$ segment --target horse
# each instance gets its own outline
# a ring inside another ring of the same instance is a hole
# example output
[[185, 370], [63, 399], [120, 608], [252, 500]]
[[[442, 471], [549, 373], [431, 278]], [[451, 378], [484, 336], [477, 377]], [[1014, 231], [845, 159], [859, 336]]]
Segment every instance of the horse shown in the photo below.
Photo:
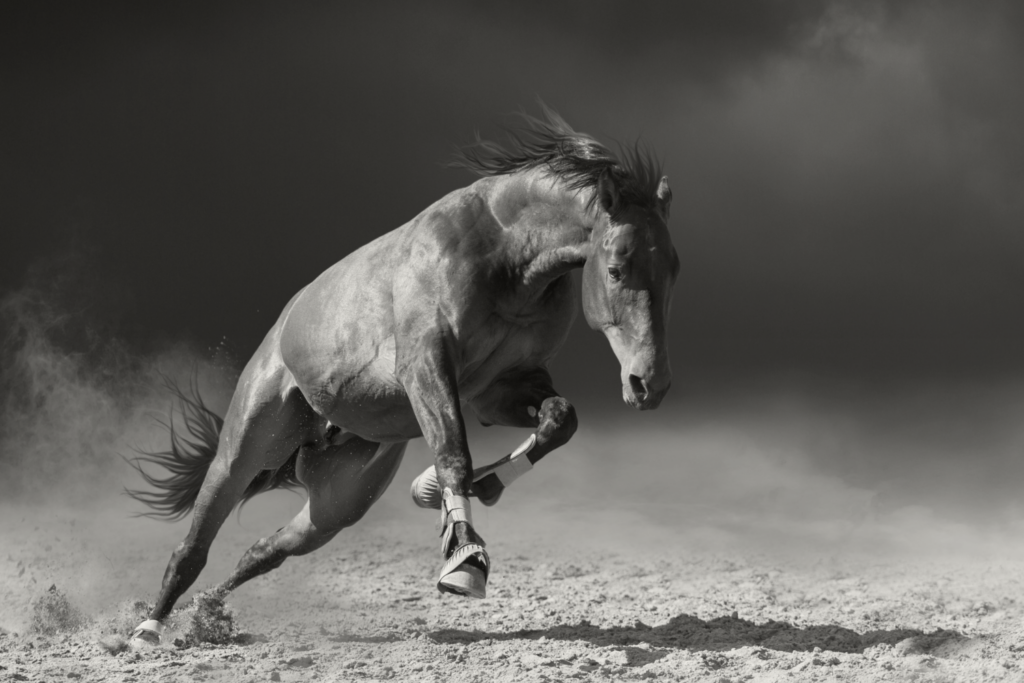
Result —
[[[441, 592], [483, 598], [492, 565], [483, 540], [473, 527], [470, 497], [492, 506], [511, 482], [572, 437], [578, 424], [574, 407], [554, 387], [547, 365], [566, 340], [578, 309], [571, 271], [582, 268], [582, 309], [589, 327], [604, 334], [619, 362], [623, 401], [638, 410], [656, 409], [671, 385], [667, 332], [673, 288], [681, 266], [668, 227], [672, 194], [654, 153], [638, 144], [620, 147], [617, 154], [543, 105], [540, 117], [525, 114], [503, 143], [481, 139], [456, 151], [452, 164], [480, 176], [473, 184], [449, 193], [407, 223], [350, 253], [293, 296], [244, 369], [223, 419], [180, 392], [192, 440], [172, 436], [172, 449], [134, 462], [155, 491], [127, 491], [158, 515], [177, 519], [194, 510], [190, 529], [169, 560], [154, 608], [129, 639], [133, 648], [159, 644], [164, 621], [178, 599], [198, 578], [219, 528], [238, 504], [271, 488], [305, 488], [308, 502], [284, 528], [252, 545], [216, 592], [222, 595], [294, 557], [314, 551], [359, 520], [393, 480], [409, 440], [423, 436], [435, 456], [435, 464], [414, 481], [411, 494], [418, 505], [442, 510], [442, 566], [436, 585]], [[534, 430], [524, 444], [495, 464], [474, 470], [461, 406], [466, 405], [480, 422]], [[171, 474], [162, 478], [143, 471], [142, 462], [162, 464]]]

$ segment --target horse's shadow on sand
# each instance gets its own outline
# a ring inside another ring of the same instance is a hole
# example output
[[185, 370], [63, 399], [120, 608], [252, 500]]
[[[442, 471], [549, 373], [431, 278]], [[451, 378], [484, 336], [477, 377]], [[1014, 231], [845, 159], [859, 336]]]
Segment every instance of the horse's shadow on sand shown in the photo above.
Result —
[[[654, 648], [705, 651], [721, 651], [750, 646], [785, 652], [823, 650], [848, 653], [859, 653], [880, 643], [892, 645], [911, 639], [905, 647], [911, 651], [928, 652], [953, 639], [961, 640], [963, 636], [951, 631], [938, 630], [929, 634], [912, 629], [876, 630], [861, 634], [847, 628], [835, 625], [815, 625], [799, 627], [786, 622], [772, 621], [759, 624], [732, 615], [706, 620], [680, 613], [661, 626], [649, 626], [639, 621], [632, 626], [597, 627], [584, 620], [575, 625], [557, 625], [547, 629], [510, 632], [489, 632], [443, 629], [427, 634], [433, 641], [444, 643], [469, 643], [487, 639], [500, 640], [545, 638], [572, 641], [587, 641], [598, 646], [633, 646], [645, 643]], [[644, 651], [629, 647], [639, 658]]]

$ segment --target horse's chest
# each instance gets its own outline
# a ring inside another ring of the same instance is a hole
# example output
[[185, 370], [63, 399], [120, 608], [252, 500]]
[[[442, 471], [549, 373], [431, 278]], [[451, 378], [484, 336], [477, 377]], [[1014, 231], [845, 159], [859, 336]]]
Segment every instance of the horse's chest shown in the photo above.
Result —
[[511, 369], [542, 366], [555, 354], [564, 342], [572, 321], [571, 313], [567, 318], [545, 318], [529, 325], [491, 317], [491, 324], [482, 327], [466, 338], [462, 348], [459, 378], [460, 396], [467, 401], [485, 389], [496, 379]]

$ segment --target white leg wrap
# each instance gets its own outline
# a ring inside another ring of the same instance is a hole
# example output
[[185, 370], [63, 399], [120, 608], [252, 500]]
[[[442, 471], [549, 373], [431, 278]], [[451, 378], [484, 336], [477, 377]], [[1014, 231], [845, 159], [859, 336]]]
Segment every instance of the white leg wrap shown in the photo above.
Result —
[[486, 597], [486, 584], [490, 569], [490, 560], [482, 542], [468, 542], [458, 547], [454, 529], [456, 523], [463, 522], [473, 525], [468, 497], [454, 495], [450, 488], [445, 488], [442, 495], [442, 557], [446, 559], [443, 564], [436, 584], [439, 591], [477, 598]]
[[163, 632], [165, 627], [160, 621], [151, 619], [143, 622], [136, 628], [155, 632], [159, 634]]
[[496, 468], [492, 473], [496, 475], [503, 486], [507, 487], [521, 476], [532, 470], [533, 465], [526, 455], [532, 450], [536, 443], [536, 434], [531, 434], [529, 438], [512, 453], [508, 461]]
[[464, 522], [472, 525], [472, 517], [469, 498], [462, 496], [458, 496], [452, 493], [451, 489], [445, 488], [442, 495], [442, 527], [446, 528], [455, 523], [460, 522]]
[[[478, 481], [483, 478], [492, 474], [497, 476], [503, 487], [507, 487], [524, 474], [534, 468], [527, 455], [536, 445], [536, 434], [531, 434], [509, 457], [507, 461], [492, 469], [488, 467], [481, 468], [482, 473], [477, 476], [474, 481]], [[442, 506], [441, 500], [443, 496], [437, 476], [435, 467], [431, 466], [414, 479], [410, 488], [410, 493], [413, 501], [418, 507], [437, 509]], [[497, 501], [497, 496], [490, 503], [484, 502], [485, 506]]]
[[143, 622], [132, 632], [128, 642], [130, 648], [137, 651], [158, 646], [161, 641], [161, 635], [165, 627], [159, 621], [150, 619]]

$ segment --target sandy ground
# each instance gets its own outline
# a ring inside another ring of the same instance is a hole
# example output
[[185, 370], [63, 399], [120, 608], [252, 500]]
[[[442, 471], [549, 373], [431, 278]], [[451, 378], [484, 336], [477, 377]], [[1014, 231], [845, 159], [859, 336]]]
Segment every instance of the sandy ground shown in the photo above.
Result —
[[[507, 496], [496, 508], [478, 511], [477, 522], [489, 542], [495, 567], [486, 600], [474, 601], [439, 595], [432, 585], [439, 563], [434, 513], [414, 509], [405, 499], [405, 484], [423, 463], [404, 464], [396, 484], [361, 523], [312, 556], [290, 559], [282, 568], [243, 587], [228, 599], [237, 635], [231, 644], [175, 646], [175, 631], [153, 652], [111, 654], [100, 644], [135, 618], [124, 614], [132, 600], [151, 600], [169, 553], [187, 527], [128, 517], [133, 505], [123, 498], [76, 509], [3, 505], [0, 569], [0, 680], [23, 681], [374, 681], [551, 681], [568, 680], [761, 681], [1024, 681], [1021, 578], [1024, 562], [1005, 554], [964, 557], [916, 553], [883, 557], [845, 543], [782, 551], [762, 535], [761, 543], [709, 543], [707, 530], [679, 533], [686, 524], [662, 511], [660, 519], [613, 506], [545, 506], [537, 495]], [[268, 494], [226, 525], [197, 589], [219, 581], [254, 540], [281, 525], [301, 504], [294, 494]], [[33, 630], [34, 613], [54, 585], [85, 618], [79, 630], [48, 635]]]

